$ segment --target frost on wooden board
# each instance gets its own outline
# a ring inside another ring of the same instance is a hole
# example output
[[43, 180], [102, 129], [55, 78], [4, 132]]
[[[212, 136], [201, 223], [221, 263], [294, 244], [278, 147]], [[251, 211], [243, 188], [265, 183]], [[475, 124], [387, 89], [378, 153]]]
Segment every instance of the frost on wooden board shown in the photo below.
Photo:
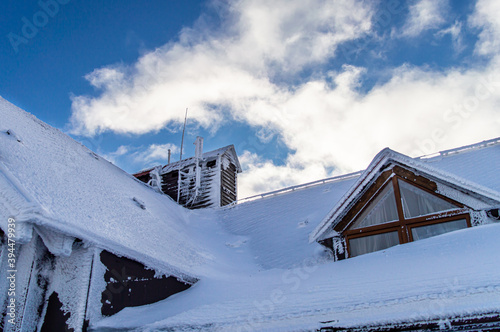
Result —
[[438, 182], [437, 183], [437, 193], [454, 200], [463, 204], [476, 210], [481, 210], [490, 207], [493, 200], [486, 201], [486, 198], [479, 199], [481, 198], [476, 195], [476, 197], [472, 196], [472, 195], [456, 189], [448, 185]]
[[333, 253], [335, 260], [339, 260], [340, 257], [338, 256], [345, 257], [345, 251], [346, 245], [345, 238], [339, 237], [341, 236], [337, 236], [332, 238], [333, 248]]
[[70, 257], [57, 257], [53, 276], [47, 293], [49, 297], [53, 292], [57, 293], [59, 300], [62, 304], [61, 311], [65, 314], [69, 314], [66, 323], [68, 327], [79, 331], [85, 318], [85, 314], [87, 294], [89, 286], [89, 279], [91, 274], [93, 250], [86, 248], [80, 243]]
[[106, 271], [106, 267], [100, 260], [100, 254], [102, 250], [94, 247], [88, 249], [92, 254], [92, 273], [91, 277], [88, 297], [87, 310], [87, 314], [86, 319], [92, 322], [96, 322], [102, 319], [102, 315], [101, 310], [102, 305], [101, 301], [103, 292], [105, 292], [106, 288], [106, 282], [104, 278], [104, 275]]
[[197, 163], [179, 170], [179, 202], [186, 207], [214, 207], [219, 205], [219, 199], [220, 191], [218, 190], [220, 181], [219, 167], [208, 166], [206, 160]]
[[[15, 284], [15, 317], [5, 316], [3, 321], [4, 331], [17, 331], [19, 328], [27, 330], [34, 330], [38, 321], [38, 307], [32, 308], [25, 306], [28, 299], [35, 300], [36, 304], [42, 302], [41, 298], [43, 291], [39, 286], [44, 284], [46, 275], [45, 271], [36, 271], [37, 267], [34, 263], [39, 259], [43, 252], [37, 251], [37, 247], [40, 246], [41, 241], [38, 237], [34, 236], [29, 243], [20, 246], [16, 245], [16, 271], [17, 269]], [[4, 304], [7, 299], [9, 282], [7, 278], [7, 272], [9, 269], [7, 263], [7, 250], [2, 251], [0, 288], [1, 292], [0, 298]], [[33, 274], [37, 275], [37, 272], [41, 272], [40, 278], [32, 278]], [[14, 324], [8, 322], [12, 320]]]
[[472, 226], [477, 226], [491, 223], [495, 221], [488, 217], [487, 213], [484, 211], [471, 211], [470, 214], [470, 221]]
[[21, 330], [29, 330], [38, 323], [39, 327], [42, 320], [40, 319], [44, 314], [40, 310], [44, 305], [44, 297], [51, 278], [53, 274], [52, 264], [54, 256], [50, 254], [44, 246], [41, 240], [36, 236], [34, 236], [35, 251], [34, 260], [32, 265], [31, 276], [29, 280], [28, 291], [24, 302], [24, 306]]
[[225, 155], [221, 158], [222, 168], [223, 170], [227, 170], [231, 163], [231, 160], [227, 157], [225, 157]]

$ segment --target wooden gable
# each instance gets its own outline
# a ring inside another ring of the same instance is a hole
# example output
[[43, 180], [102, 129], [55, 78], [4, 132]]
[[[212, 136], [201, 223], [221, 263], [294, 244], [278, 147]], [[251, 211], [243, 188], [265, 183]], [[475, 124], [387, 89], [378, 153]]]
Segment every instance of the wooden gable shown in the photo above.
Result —
[[[351, 205], [332, 229], [342, 237], [343, 250], [347, 252], [347, 257], [352, 257], [362, 254], [380, 250], [396, 245], [410, 242], [471, 226], [469, 211], [469, 207], [438, 192], [438, 184], [432, 180], [400, 165], [391, 165], [391, 167], [383, 172], [361, 191]], [[321, 243], [334, 249], [334, 242], [331, 238], [328, 242], [324, 239]], [[342, 256], [346, 256], [344, 252]]]

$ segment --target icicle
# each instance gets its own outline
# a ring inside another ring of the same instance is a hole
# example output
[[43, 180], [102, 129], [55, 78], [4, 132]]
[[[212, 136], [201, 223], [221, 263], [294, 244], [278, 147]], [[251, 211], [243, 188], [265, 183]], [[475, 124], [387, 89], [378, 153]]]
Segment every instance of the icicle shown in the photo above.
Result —
[[151, 178], [148, 183], [148, 184], [159, 192], [162, 192], [162, 185], [163, 185], [162, 181], [162, 177], [160, 173], [162, 168], [161, 166], [157, 166], [153, 168], [149, 174]]
[[203, 138], [199, 136], [197, 136], [195, 143], [194, 143], [196, 147], [195, 148], [195, 181], [194, 194], [191, 200], [191, 204], [193, 204], [197, 197], [201, 186], [201, 163], [203, 152]]

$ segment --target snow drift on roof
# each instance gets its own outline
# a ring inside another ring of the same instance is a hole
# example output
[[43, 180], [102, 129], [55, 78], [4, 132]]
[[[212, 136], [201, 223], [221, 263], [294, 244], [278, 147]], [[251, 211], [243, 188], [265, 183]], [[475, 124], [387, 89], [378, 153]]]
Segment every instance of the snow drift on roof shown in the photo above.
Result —
[[186, 223], [189, 211], [179, 206], [165, 195], [161, 195], [61, 132], [44, 123], [0, 97], [0, 208], [0, 225], [4, 230], [7, 218], [11, 216], [19, 220], [37, 224], [72, 237], [79, 238], [115, 253], [137, 260], [162, 272], [189, 276], [196, 275], [197, 267], [206, 260], [200, 254], [201, 250], [195, 242], [191, 241]]
[[228, 232], [242, 236], [242, 240], [236, 244], [227, 244], [236, 246], [249, 247], [257, 263], [262, 267], [267, 269], [274, 268], [290, 268], [301, 264], [305, 258], [315, 256], [315, 251], [323, 250], [319, 244], [308, 245], [308, 234], [315, 228], [332, 207], [354, 183], [357, 177], [352, 177], [314, 186], [239, 204], [218, 211], [218, 216]]
[[[323, 326], [344, 327], [358, 327], [373, 324], [386, 324], [437, 319], [446, 322], [448, 318], [463, 315], [479, 315], [491, 312], [497, 312], [500, 307], [500, 270], [496, 261], [496, 254], [500, 249], [500, 224], [465, 229], [341, 261], [322, 264], [311, 260], [292, 270], [276, 269], [253, 273], [242, 272], [238, 278], [203, 280], [189, 290], [159, 303], [135, 308], [127, 308], [116, 315], [99, 322], [94, 328], [104, 331], [138, 327], [136, 331], [288, 331], [313, 331]], [[238, 270], [240, 262], [235, 261], [233, 268]], [[303, 248], [296, 247], [297, 252]]]

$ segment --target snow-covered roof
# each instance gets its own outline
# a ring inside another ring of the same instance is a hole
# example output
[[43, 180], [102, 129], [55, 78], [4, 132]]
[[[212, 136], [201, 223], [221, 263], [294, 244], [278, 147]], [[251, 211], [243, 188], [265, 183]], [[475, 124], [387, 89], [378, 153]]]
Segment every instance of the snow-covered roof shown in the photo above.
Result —
[[242, 237], [237, 243], [230, 245], [249, 247], [253, 254], [257, 263], [264, 268], [289, 268], [301, 264], [303, 260], [314, 255], [315, 251], [323, 249], [318, 246], [308, 245], [308, 235], [318, 224], [328, 212], [333, 204], [338, 201], [357, 179], [356, 175], [349, 177], [339, 177], [337, 180], [304, 188], [235, 205], [217, 211], [217, 216], [224, 226], [226, 230]]
[[32, 224], [48, 242], [49, 234], [64, 234], [68, 241], [60, 245], [60, 254], [69, 254], [73, 237], [120, 255], [139, 261], [162, 272], [174, 274], [188, 279], [196, 275], [197, 266], [203, 263], [202, 251], [195, 242], [191, 241], [187, 224], [189, 211], [179, 206], [165, 195], [161, 195], [58, 130], [49, 126], [0, 97], [0, 226], [5, 231], [8, 216], [17, 220], [18, 235], [29, 238]]
[[[94, 328], [131, 328], [138, 327], [137, 331], [169, 330], [174, 331], [196, 330], [213, 331], [294, 331], [314, 330], [326, 326], [346, 328], [382, 324], [436, 320], [446, 326], [450, 317], [469, 315], [477, 318], [486, 313], [497, 312], [500, 307], [500, 273], [494, 258], [499, 248], [500, 225], [488, 225], [466, 229], [333, 263], [326, 258], [318, 243], [308, 243], [308, 236], [335, 205], [340, 203], [364, 176], [373, 173], [377, 163], [372, 163], [368, 171], [315, 184], [290, 188], [257, 197], [220, 209], [194, 211], [193, 218], [204, 219], [199, 224], [205, 225], [204, 236], [200, 239], [215, 258], [213, 262], [226, 267], [225, 273], [208, 273], [195, 287], [172, 298], [146, 307], [128, 308], [117, 314], [98, 323]], [[489, 170], [499, 167], [494, 162], [500, 154], [497, 145], [489, 146], [433, 158], [413, 159], [389, 150], [382, 151], [375, 159], [383, 164], [387, 161], [396, 161], [411, 165], [442, 180], [472, 189], [494, 198], [497, 190], [489, 185], [499, 180], [486, 181], [488, 175], [500, 176]], [[460, 171], [453, 175], [454, 165], [461, 165]], [[493, 163], [478, 164], [488, 157]], [[473, 171], [484, 171], [479, 176]], [[219, 250], [213, 247], [219, 241]]]
[[392, 162], [409, 166], [442, 181], [474, 192], [493, 201], [500, 198], [499, 174], [500, 140], [424, 158], [413, 159], [387, 149], [382, 151], [364, 172], [266, 195], [262, 198], [218, 209], [185, 210], [166, 196], [158, 193], [57, 130], [0, 98], [0, 226], [4, 229], [8, 217], [15, 217], [23, 235], [28, 236], [31, 224], [43, 235], [52, 232], [63, 234], [71, 241], [75, 238], [141, 262], [162, 272], [201, 279], [188, 290], [151, 305], [126, 309], [97, 323], [92, 328], [128, 329], [138, 327], [142, 330], [272, 331], [312, 330], [325, 326], [345, 327], [408, 321], [448, 318], [459, 315], [497, 312], [500, 307], [500, 273], [494, 257], [500, 249], [500, 225], [496, 224], [470, 228], [333, 263], [327, 259], [318, 243], [308, 243], [308, 237], [335, 208], [341, 206], [364, 183], [376, 177], [382, 166]]
[[500, 139], [496, 139], [467, 147], [441, 153], [434, 157], [424, 158], [411, 158], [387, 148], [381, 151], [374, 159], [354, 184], [333, 207], [320, 224], [314, 229], [309, 238], [311, 242], [321, 238], [347, 211], [351, 205], [368, 185], [374, 181], [385, 167], [390, 164], [399, 164], [417, 170], [428, 178], [434, 179], [458, 189], [483, 198], [493, 204], [500, 204], [500, 175], [498, 168], [500, 157]]
[[[479, 318], [486, 313], [498, 313], [500, 306], [500, 273], [495, 254], [500, 250], [500, 223], [466, 229], [333, 263], [320, 261], [313, 256], [294, 269], [275, 269], [263, 271], [243, 271], [236, 277], [202, 280], [189, 290], [158, 303], [142, 307], [128, 308], [117, 314], [98, 323], [94, 328], [125, 329], [139, 327], [136, 331], [286, 331], [313, 331], [324, 326], [348, 328], [374, 325], [426, 321], [430, 319], [441, 321], [445, 331], [451, 317], [471, 315]], [[298, 252], [303, 248], [295, 243], [288, 243]], [[233, 261], [234, 270], [240, 269], [241, 261]]]
[[444, 151], [428, 156], [417, 158], [433, 167], [467, 180], [500, 193], [500, 138], [496, 138], [490, 140], [466, 146]]

